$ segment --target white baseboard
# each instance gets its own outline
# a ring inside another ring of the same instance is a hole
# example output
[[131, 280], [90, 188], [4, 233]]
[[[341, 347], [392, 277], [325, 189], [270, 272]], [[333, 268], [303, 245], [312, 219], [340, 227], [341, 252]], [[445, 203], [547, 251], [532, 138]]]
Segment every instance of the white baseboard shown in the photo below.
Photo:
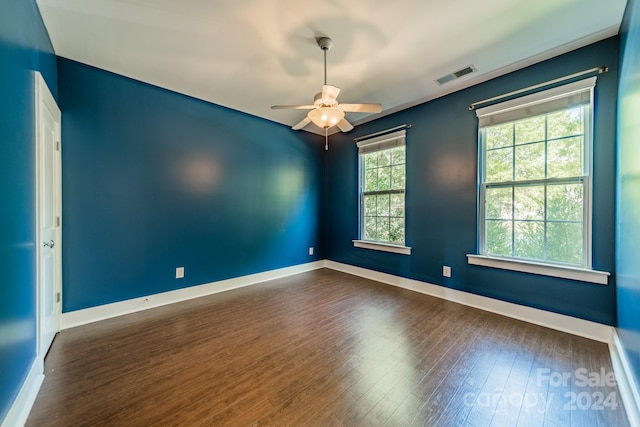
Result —
[[611, 341], [612, 327], [595, 322], [503, 301], [441, 286], [354, 266], [327, 260], [325, 267], [421, 293], [502, 315], [568, 333], [606, 343]]
[[613, 368], [621, 397], [624, 404], [629, 422], [632, 427], [640, 427], [640, 389], [631, 370], [628, 359], [615, 329], [612, 332], [612, 340], [609, 346]]
[[60, 329], [63, 330], [90, 323], [165, 305], [213, 294], [256, 284], [267, 281], [325, 267], [325, 261], [323, 260], [249, 275], [180, 289], [152, 295], [74, 311], [62, 313], [60, 321]]
[[42, 358], [36, 358], [32, 364], [27, 377], [23, 383], [18, 395], [14, 401], [1, 425], [3, 427], [13, 427], [24, 426], [31, 410], [44, 379], [44, 364]]
[[89, 308], [65, 313], [61, 317], [60, 328], [61, 330], [169, 304], [260, 283], [266, 281], [325, 267], [447, 300], [568, 333], [607, 343], [611, 343], [612, 327], [595, 322], [503, 301], [441, 286], [328, 260], [323, 260], [205, 284]]

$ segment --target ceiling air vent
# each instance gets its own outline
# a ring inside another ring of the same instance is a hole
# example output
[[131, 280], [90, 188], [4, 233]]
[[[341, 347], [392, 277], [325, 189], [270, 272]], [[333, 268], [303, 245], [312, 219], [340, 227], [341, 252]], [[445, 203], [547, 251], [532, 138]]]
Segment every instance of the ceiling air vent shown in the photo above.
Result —
[[476, 71], [476, 68], [472, 65], [469, 66], [465, 68], [454, 72], [437, 79], [436, 82], [441, 85], [448, 82], [456, 79], [468, 74], [472, 73]]

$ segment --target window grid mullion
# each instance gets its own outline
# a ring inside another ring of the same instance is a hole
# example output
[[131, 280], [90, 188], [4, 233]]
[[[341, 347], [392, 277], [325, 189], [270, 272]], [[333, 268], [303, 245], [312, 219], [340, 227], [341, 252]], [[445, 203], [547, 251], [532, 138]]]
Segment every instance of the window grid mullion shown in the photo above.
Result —
[[[375, 229], [375, 240], [379, 240], [380, 232], [380, 223], [378, 214], [379, 208], [379, 200], [380, 196], [378, 193], [376, 197], [375, 224], [376, 222]], [[379, 191], [380, 165], [380, 152], [376, 152], [376, 191]]]
[[513, 122], [512, 127], [512, 182], [511, 209], [512, 207], [511, 216], [511, 257], [515, 256], [515, 185], [512, 183], [515, 181], [516, 161], [516, 155], [515, 157], [516, 149], [516, 129], [515, 122]]
[[[374, 221], [374, 236], [371, 237], [375, 240], [379, 239], [378, 238], [378, 222], [377, 211], [373, 217], [372, 217]], [[377, 208], [377, 195], [376, 197], [376, 210]]]
[[[548, 223], [548, 205], [547, 194], [548, 186], [545, 181], [544, 188], [544, 203], [543, 210], [544, 208], [543, 237], [543, 259], [548, 259], [547, 249], [548, 239], [547, 241]], [[548, 179], [548, 140], [549, 134], [548, 119], [548, 115], [545, 115], [545, 132], [544, 167], [544, 174], [545, 180]]]
[[399, 189], [395, 190], [389, 190], [369, 191], [363, 193], [366, 195], [372, 195], [399, 194], [404, 194], [406, 190], [402, 189]]
[[486, 183], [487, 188], [498, 188], [503, 187], [507, 188], [513, 185], [521, 187], [527, 186], [544, 185], [563, 184], [582, 183], [587, 177], [585, 176], [573, 176], [575, 177], [559, 178], [542, 179], [530, 180], [526, 180], [510, 182], [506, 182]]
[[515, 176], [516, 164], [516, 132], [515, 121], [512, 125], [512, 181], [516, 180]]
[[365, 197], [365, 189], [366, 179], [365, 181], [366, 173], [366, 155], [359, 155], [359, 159], [358, 163], [359, 169], [359, 174], [360, 206], [360, 229], [359, 233], [361, 237], [366, 236], [366, 220]]
[[515, 256], [515, 186], [512, 186], [511, 190], [512, 190], [511, 198], [512, 202], [511, 205], [511, 226], [512, 224], [511, 233], [511, 256]]

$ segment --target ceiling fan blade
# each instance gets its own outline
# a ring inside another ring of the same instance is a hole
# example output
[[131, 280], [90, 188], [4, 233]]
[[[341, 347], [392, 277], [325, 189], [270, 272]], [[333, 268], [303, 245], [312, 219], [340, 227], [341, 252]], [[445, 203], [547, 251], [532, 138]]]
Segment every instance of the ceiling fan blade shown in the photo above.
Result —
[[339, 108], [346, 112], [352, 112], [373, 113], [379, 113], [383, 110], [381, 104], [365, 104], [359, 103], [361, 104], [340, 104]]
[[343, 118], [340, 122], [337, 123], [337, 127], [343, 132], [347, 132], [353, 129], [353, 125]]
[[340, 92], [340, 88], [334, 86], [328, 85], [323, 85], [322, 92], [322, 101], [326, 104], [331, 104], [335, 102], [336, 102], [337, 97]]
[[275, 105], [271, 106], [271, 109], [313, 109], [318, 108], [314, 105]]
[[311, 121], [312, 120], [307, 117], [304, 118], [304, 119], [292, 127], [293, 130], [297, 130], [301, 129], [311, 122]]

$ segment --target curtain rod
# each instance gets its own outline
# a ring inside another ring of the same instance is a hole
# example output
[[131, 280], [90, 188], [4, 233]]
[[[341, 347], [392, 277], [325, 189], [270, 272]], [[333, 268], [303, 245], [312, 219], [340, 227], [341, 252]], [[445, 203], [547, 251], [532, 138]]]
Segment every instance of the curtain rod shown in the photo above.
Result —
[[565, 76], [542, 83], [494, 97], [490, 98], [480, 101], [475, 102], [469, 105], [469, 111], [474, 110], [478, 105], [488, 103], [494, 101], [500, 100], [515, 95], [532, 90], [536, 89], [556, 83], [568, 80], [588, 74], [596, 72], [600, 75], [609, 71], [608, 67], [604, 66], [600, 66]]
[[354, 141], [358, 142], [359, 141], [363, 139], [366, 139], [380, 135], [381, 135], [402, 129], [407, 129], [412, 127], [412, 125], [407, 123], [408, 124], [405, 124], [388, 129], [377, 132], [362, 136], [354, 138]]

